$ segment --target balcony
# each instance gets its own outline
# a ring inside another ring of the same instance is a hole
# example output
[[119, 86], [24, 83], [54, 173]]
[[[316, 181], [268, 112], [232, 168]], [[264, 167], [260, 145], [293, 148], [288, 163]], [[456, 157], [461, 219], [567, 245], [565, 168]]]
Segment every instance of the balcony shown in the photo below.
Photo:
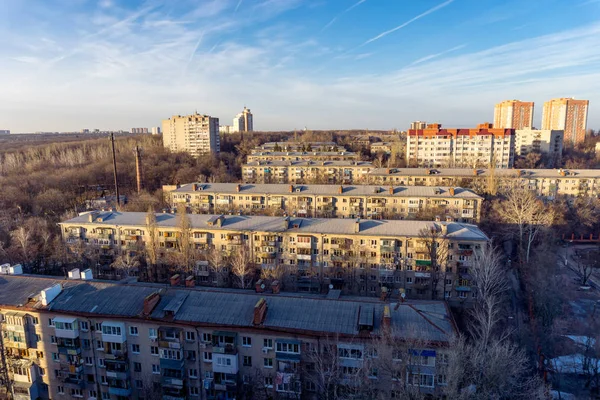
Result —
[[59, 354], [72, 355], [79, 355], [81, 352], [81, 347], [79, 339], [66, 339], [58, 337], [57, 340], [57, 347]]
[[173, 359], [160, 358], [160, 366], [161, 370], [164, 369], [182, 370], [184, 368], [184, 364], [185, 360], [183, 358], [179, 360]]
[[415, 260], [415, 265], [418, 266], [431, 266], [432, 263], [431, 260]]
[[112, 240], [113, 236], [113, 234], [111, 233], [99, 233], [95, 236], [99, 239], [103, 239]]
[[312, 243], [311, 241], [309, 242], [297, 242], [297, 248], [312, 248]]
[[261, 258], [272, 259], [276, 258], [276, 252], [261, 252], [257, 255]]
[[131, 388], [125, 388], [109, 386], [109, 394], [111, 395], [125, 397], [130, 397], [132, 392]]
[[184, 383], [182, 378], [166, 377], [161, 377], [161, 382], [163, 386], [168, 386], [178, 388], [182, 388]]
[[380, 246], [380, 252], [383, 253], [394, 253], [398, 251], [398, 249], [397, 247], [392, 245], [387, 245], [389, 246]]
[[116, 350], [109, 348], [105, 348], [105, 353], [104, 355], [106, 360], [111, 360], [122, 361], [127, 359], [127, 352], [125, 348], [121, 350]]
[[311, 261], [312, 257], [312, 255], [308, 254], [297, 254], [297, 260], [300, 260]]

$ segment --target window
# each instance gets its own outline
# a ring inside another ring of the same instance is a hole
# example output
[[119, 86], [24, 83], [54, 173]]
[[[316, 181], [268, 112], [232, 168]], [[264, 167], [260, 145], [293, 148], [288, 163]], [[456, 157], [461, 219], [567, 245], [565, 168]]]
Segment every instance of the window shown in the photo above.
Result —
[[198, 377], [198, 370], [193, 368], [188, 370], [188, 377], [193, 379], [197, 379]]
[[136, 372], [140, 372], [142, 371], [142, 367], [141, 363], [137, 362], [135, 362], [133, 363], [134, 367], [134, 371]]
[[273, 388], [273, 377], [268, 376], [264, 378], [264, 384], [266, 388]]
[[98, 339], [97, 344], [96, 350], [103, 351], [104, 351], [104, 345], [102, 341]]
[[160, 366], [156, 364], [152, 364], [152, 374], [160, 374]]
[[59, 360], [59, 354], [57, 353], [50, 353], [52, 354], [51, 356], [52, 360], [58, 362]]
[[98, 361], [98, 366], [102, 368], [105, 368], [105, 360], [103, 358], [99, 358]]
[[102, 333], [106, 335], [115, 335], [120, 336], [121, 334], [121, 329], [119, 326], [115, 326], [103, 325], [102, 328]]
[[157, 333], [157, 329], [153, 328], [149, 328], [149, 338], [154, 339], [156, 339], [158, 337]]
[[39, 323], [39, 319], [36, 317], [32, 317], [32, 321], [33, 325], [38, 325]]
[[[80, 321], [79, 324], [80, 329], [83, 331], [88, 331], [89, 329], [89, 323], [85, 321]], [[95, 397], [94, 395], [93, 397]]]
[[92, 357], [85, 357], [85, 364], [88, 365], [93, 365], [93, 362]]
[[203, 352], [203, 358], [204, 362], [212, 362], [212, 353], [210, 352]]
[[306, 390], [310, 392], [315, 392], [316, 390], [316, 386], [314, 382], [310, 381], [306, 381], [305, 386]]
[[212, 342], [212, 334], [208, 333], [203, 333], [202, 336], [202, 341], [206, 343]]
[[138, 334], [138, 327], [134, 326], [131, 326], [130, 329], [130, 335], [134, 336], [138, 336], [139, 332]]
[[272, 349], [273, 347], [273, 340], [271, 339], [266, 339], [266, 337], [263, 341], [263, 347], [268, 349]]
[[441, 375], [437, 375], [437, 384], [440, 385], [444, 386], [447, 385], [447, 376], [443, 374], [439, 374]]
[[93, 398], [97, 398], [97, 391], [95, 390], [89, 390], [89, 397]]
[[217, 357], [216, 362], [217, 360], [217, 365], [226, 366], [231, 366], [231, 359], [229, 358], [221, 357]]
[[91, 343], [89, 339], [83, 339], [82, 342], [82, 347], [85, 349], [89, 349], [91, 347]]
[[138, 390], [139, 389], [143, 388], [143, 381], [141, 380], [135, 380], [135, 386]]
[[150, 346], [151, 351], [151, 355], [156, 356], [160, 355], [159, 354], [159, 350], [157, 346]]
[[57, 343], [56, 338], [55, 336], [50, 336], [50, 340], [51, 344], [55, 344]]
[[273, 358], [264, 358], [263, 360], [263, 364], [265, 368], [273, 368]]
[[[51, 318], [49, 318], [48, 321], [48, 325], [49, 327], [53, 327], [54, 325], [53, 319]], [[60, 385], [59, 388], [61, 387]]]
[[71, 396], [74, 397], [82, 398], [83, 396], [82, 390], [80, 389], [71, 389]]
[[133, 344], [131, 345], [132, 351], [132, 353], [137, 354], [141, 353], [140, 352], [140, 348], [139, 344]]
[[167, 349], [160, 349], [160, 357], [164, 359], [181, 360], [182, 358], [181, 351], [177, 350]]
[[64, 387], [62, 386], [57, 386], [57, 393], [62, 394], [64, 394]]
[[191, 351], [187, 351], [187, 360], [194, 361], [196, 360], [196, 352], [193, 350], [189, 350]]
[[189, 394], [192, 396], [199, 396], [199, 389], [200, 388], [191, 386], [190, 388], [189, 386]]
[[39, 375], [42, 376], [46, 375], [45, 374], [45, 369], [41, 367], [38, 366]]
[[246, 366], [252, 366], [252, 357], [250, 356], [244, 356], [243, 359], [243, 365]]
[[95, 331], [101, 331], [102, 327], [101, 328], [101, 323], [95, 323]]
[[298, 354], [300, 353], [299, 348], [299, 344], [295, 343], [278, 342], [277, 344], [276, 342], [276, 351], [279, 352], [294, 353]]
[[106, 392], [102, 392], [102, 399], [105, 400], [110, 400], [110, 393]]
[[195, 341], [195, 332], [187, 331], [186, 332], [186, 341]]
[[246, 336], [242, 337], [242, 345], [245, 347], [251, 347], [252, 341], [251, 342], [251, 337], [244, 337]]

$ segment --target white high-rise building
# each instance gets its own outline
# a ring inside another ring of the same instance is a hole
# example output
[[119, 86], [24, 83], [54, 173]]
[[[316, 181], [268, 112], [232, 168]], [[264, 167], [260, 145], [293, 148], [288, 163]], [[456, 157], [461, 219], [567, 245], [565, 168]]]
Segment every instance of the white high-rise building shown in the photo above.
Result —
[[196, 113], [191, 115], [185, 116], [178, 115], [166, 120], [162, 121], [163, 141], [163, 145], [174, 152], [183, 151], [187, 152], [196, 157], [207, 153], [218, 154], [220, 150], [219, 125], [219, 119], [211, 116]]
[[250, 110], [245, 107], [243, 111], [235, 116], [233, 120], [233, 132], [248, 132], [253, 131], [253, 116]]

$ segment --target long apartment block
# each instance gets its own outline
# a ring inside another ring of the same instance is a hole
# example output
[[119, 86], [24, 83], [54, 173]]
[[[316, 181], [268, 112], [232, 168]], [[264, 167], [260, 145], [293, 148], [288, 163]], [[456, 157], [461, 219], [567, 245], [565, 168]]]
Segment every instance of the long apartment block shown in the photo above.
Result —
[[263, 151], [250, 154], [246, 157], [248, 162], [261, 161], [306, 161], [310, 160], [315, 161], [357, 161], [360, 159], [360, 155], [354, 152], [340, 151], [324, 151], [326, 152], [316, 151], [311, 152], [305, 151], [296, 152], [274, 151]]
[[334, 142], [305, 142], [287, 141], [285, 142], [268, 142], [260, 145], [251, 150], [251, 153], [257, 153], [265, 151], [284, 151], [288, 152], [297, 151], [297, 152], [304, 151], [312, 151], [327, 152], [336, 151], [334, 152], [342, 151], [346, 151], [345, 147], [341, 145], [338, 145]]
[[410, 166], [421, 167], [464, 167], [479, 168], [493, 165], [497, 168], [513, 168], [515, 153], [515, 129], [494, 129], [491, 124], [481, 124], [475, 129], [447, 129], [438, 124], [430, 124], [424, 129], [410, 129], [407, 134], [406, 159]]
[[363, 161], [309, 161], [253, 161], [246, 164], [242, 165], [242, 178], [245, 183], [290, 183], [295, 184], [299, 183], [342, 184], [347, 184], [366, 183], [367, 179], [367, 175], [374, 167], [372, 163]]
[[[469, 274], [473, 253], [490, 239], [474, 225], [447, 221], [425, 221], [326, 219], [288, 217], [188, 214], [190, 243], [201, 259], [211, 249], [219, 250], [224, 254], [236, 254], [243, 245], [249, 252], [248, 262], [255, 266], [259, 273], [281, 269], [285, 270], [283, 290], [321, 292], [330, 286], [354, 294], [378, 296], [384, 291], [402, 290], [410, 298], [424, 299], [445, 298], [451, 301], [464, 302], [476, 296], [475, 284]], [[75, 246], [86, 245], [97, 251], [99, 258], [109, 258], [125, 252], [141, 252], [150, 239], [150, 232], [158, 232], [158, 245], [163, 255], [179, 249], [181, 245], [181, 215], [165, 213], [156, 215], [156, 227], [150, 226], [146, 213], [105, 211], [88, 213], [59, 223], [65, 243]], [[207, 267], [198, 271], [199, 283], [209, 285], [217, 284], [216, 273]], [[434, 231], [435, 237], [425, 237], [423, 233]], [[432, 253], [430, 248], [438, 248], [443, 254]], [[440, 260], [436, 266], [432, 266], [432, 259]]]
[[431, 301], [376, 300], [365, 298], [333, 299], [328, 296], [257, 293], [251, 291], [199, 289], [188, 279], [184, 288], [175, 276], [170, 286], [33, 276], [15, 275], [0, 278], [0, 327], [4, 351], [0, 356], [8, 368], [9, 390], [16, 399], [102, 399], [107, 400], [161, 398], [165, 400], [203, 399], [236, 399], [243, 394], [252, 399], [282, 398], [311, 399], [323, 398], [324, 376], [329, 370], [327, 381], [338, 388], [340, 397], [355, 390], [358, 381], [370, 390], [377, 390], [387, 398], [401, 398], [405, 385], [424, 394], [442, 395], [447, 381], [448, 351], [457, 331], [445, 302]]
[[600, 170], [590, 169], [496, 169], [492, 171], [487, 169], [467, 169], [439, 168], [435, 169], [411, 168], [381, 168], [372, 170], [369, 174], [369, 184], [390, 185], [450, 186], [457, 185], [473, 188], [481, 189], [485, 188], [492, 174], [498, 181], [500, 187], [516, 186], [534, 191], [538, 196], [552, 199], [560, 196], [573, 197], [598, 197], [600, 193]]
[[362, 185], [301, 185], [267, 184], [203, 183], [191, 183], [187, 184], [163, 186], [163, 192], [170, 205], [175, 208], [182, 206], [194, 213], [213, 213], [274, 214], [278, 211], [284, 211], [291, 215], [309, 217], [395, 219], [414, 219], [422, 215], [438, 213], [442, 216], [449, 215], [458, 222], [475, 223], [479, 221], [483, 198], [471, 190], [457, 187], [388, 186]]

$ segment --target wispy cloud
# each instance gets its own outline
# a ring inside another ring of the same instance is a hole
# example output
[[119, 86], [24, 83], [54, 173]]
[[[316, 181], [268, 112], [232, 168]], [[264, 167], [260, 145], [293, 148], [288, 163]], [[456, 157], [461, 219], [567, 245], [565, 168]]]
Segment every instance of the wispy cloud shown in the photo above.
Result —
[[368, 0], [360, 0], [355, 3], [337, 15], [332, 18], [321, 30], [320, 32], [322, 33], [335, 23], [338, 19], [339, 18], [348, 12], [352, 10], [367, 1]]
[[370, 39], [363, 43], [363, 45], [369, 44], [405, 27], [420, 19], [441, 9], [451, 4], [455, 0], [448, 0], [436, 6], [431, 8], [424, 12], [416, 16], [402, 24], [396, 27], [389, 30], [385, 31]]
[[235, 8], [234, 13], [238, 13], [237, 12], [243, 2], [243, 0], [239, 0], [237, 3], [236, 7]]
[[463, 45], [456, 46], [444, 51], [437, 53], [428, 55], [414, 61], [410, 64], [408, 65], [414, 65], [422, 63], [430, 60], [436, 58], [461, 49], [465, 47], [467, 45], [465, 44], [461, 44]]

